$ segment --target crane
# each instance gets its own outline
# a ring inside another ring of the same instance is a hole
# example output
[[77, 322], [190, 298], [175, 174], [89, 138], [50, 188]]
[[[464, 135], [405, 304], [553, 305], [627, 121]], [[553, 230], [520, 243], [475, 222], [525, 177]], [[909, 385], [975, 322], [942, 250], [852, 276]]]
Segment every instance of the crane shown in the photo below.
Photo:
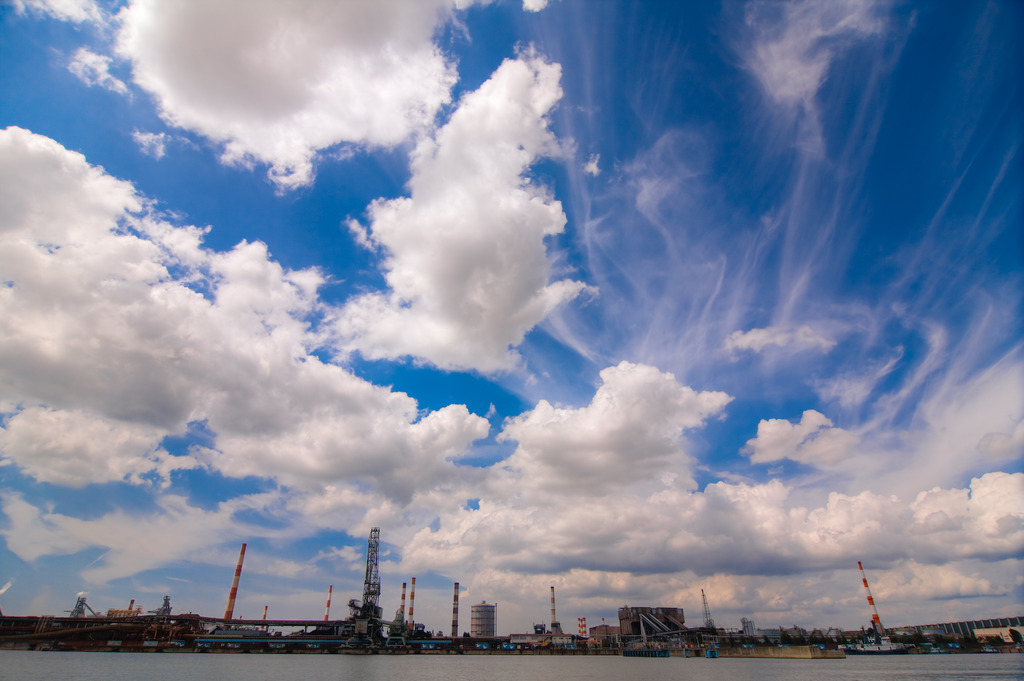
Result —
[[704, 627], [710, 630], [715, 630], [716, 628], [714, 621], [711, 615], [707, 599], [704, 590], [701, 588], [702, 601], [703, 605]]
[[862, 574], [862, 581], [867, 593], [867, 600], [872, 609], [872, 626], [874, 630], [876, 642], [879, 642], [881, 637], [885, 635], [885, 631], [880, 620], [868, 582], [866, 578], [866, 574], [861, 561], [858, 561], [858, 566]]

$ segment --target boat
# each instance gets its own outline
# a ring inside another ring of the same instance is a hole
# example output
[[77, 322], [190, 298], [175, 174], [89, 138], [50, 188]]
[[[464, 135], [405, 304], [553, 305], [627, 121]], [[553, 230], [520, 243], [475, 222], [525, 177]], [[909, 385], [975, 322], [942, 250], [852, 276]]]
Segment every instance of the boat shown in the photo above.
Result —
[[849, 655], [884, 655], [909, 654], [909, 647], [901, 643], [893, 643], [889, 636], [883, 636], [878, 638], [875, 642], [869, 642], [870, 639], [862, 641], [857, 644], [849, 644], [844, 647], [844, 651]]

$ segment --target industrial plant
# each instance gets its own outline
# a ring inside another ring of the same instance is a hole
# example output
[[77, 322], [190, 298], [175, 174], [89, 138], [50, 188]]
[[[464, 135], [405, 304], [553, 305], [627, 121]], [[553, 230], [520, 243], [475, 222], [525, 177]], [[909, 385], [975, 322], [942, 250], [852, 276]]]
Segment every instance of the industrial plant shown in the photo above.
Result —
[[[414, 618], [416, 578], [411, 578], [406, 611], [407, 583], [402, 582], [400, 607], [389, 620], [379, 605], [381, 585], [378, 569], [380, 530], [374, 526], [367, 537], [366, 564], [361, 598], [348, 600], [346, 617], [331, 620], [333, 585], [329, 586], [323, 618], [306, 620], [268, 620], [266, 606], [261, 619], [235, 619], [234, 611], [247, 545], [242, 544], [222, 617], [174, 613], [168, 594], [159, 608], [145, 612], [132, 600], [126, 609], [110, 609], [101, 614], [93, 609], [82, 592], [64, 616], [15, 616], [0, 614], [0, 649], [141, 652], [406, 654], [527, 654], [620, 655], [631, 657], [728, 657], [844, 658], [847, 654], [924, 652], [927, 647], [891, 641], [889, 634], [923, 640], [923, 630], [887, 632], [882, 626], [864, 574], [863, 581], [873, 613], [870, 632], [807, 632], [798, 628], [758, 629], [745, 618], [741, 630], [730, 631], [715, 625], [705, 592], [701, 591], [703, 614], [697, 626], [688, 626], [682, 607], [624, 606], [618, 610], [618, 623], [587, 627], [586, 618], [577, 618], [577, 631], [564, 631], [557, 615], [554, 586], [550, 587], [550, 623], [534, 624], [533, 631], [498, 636], [498, 603], [482, 602], [471, 606], [470, 629], [460, 636], [459, 583], [453, 585], [451, 635], [429, 630]], [[1005, 649], [1020, 651], [1024, 617], [955, 624], [963, 639], [980, 640], [974, 633], [986, 633], [986, 641], [1006, 643]]]

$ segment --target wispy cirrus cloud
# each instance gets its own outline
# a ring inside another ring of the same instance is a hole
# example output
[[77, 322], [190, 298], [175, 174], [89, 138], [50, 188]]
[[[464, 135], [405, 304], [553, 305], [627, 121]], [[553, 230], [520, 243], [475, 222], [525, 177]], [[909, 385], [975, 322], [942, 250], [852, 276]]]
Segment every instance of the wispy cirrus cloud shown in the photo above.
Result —
[[834, 2], [823, 0], [802, 0], [790, 3], [752, 2], [746, 6], [746, 24], [754, 36], [741, 51], [747, 67], [756, 78], [769, 98], [791, 115], [803, 117], [803, 131], [800, 135], [800, 146], [810, 152], [819, 155], [822, 151], [821, 124], [816, 96], [829, 74], [829, 69], [838, 51], [865, 37], [879, 33], [884, 27], [881, 5], [872, 0], [845, 0]]

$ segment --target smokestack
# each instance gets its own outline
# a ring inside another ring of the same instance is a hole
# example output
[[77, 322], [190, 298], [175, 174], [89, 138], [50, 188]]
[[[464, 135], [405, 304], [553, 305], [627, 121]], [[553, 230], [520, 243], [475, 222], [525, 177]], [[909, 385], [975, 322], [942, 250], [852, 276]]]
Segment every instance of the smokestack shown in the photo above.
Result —
[[266, 621], [269, 605], [265, 605], [264, 611], [263, 612], [262, 621]]
[[459, 583], [454, 584], [453, 604], [452, 627], [452, 636], [453, 642], [458, 638], [458, 621], [459, 587]]
[[401, 601], [400, 610], [404, 621], [405, 614], [406, 592], [406, 583], [402, 583]]
[[556, 617], [555, 600], [555, 590], [554, 586], [550, 586], [551, 596], [551, 633], [556, 634], [562, 634], [561, 626]]
[[329, 585], [329, 590], [326, 605], [324, 620], [326, 623], [329, 619], [329, 615], [331, 604], [331, 599], [332, 595], [333, 585]]
[[129, 612], [133, 610], [135, 600], [134, 598], [130, 600], [129, 609], [128, 607]]
[[414, 601], [415, 593], [416, 577], [412, 577], [411, 582], [411, 588], [409, 600], [408, 625], [411, 631], [414, 627]]
[[224, 616], [224, 620], [231, 620], [233, 616], [233, 612], [236, 599], [238, 586], [240, 578], [246, 548], [246, 544], [242, 543], [237, 564]]

